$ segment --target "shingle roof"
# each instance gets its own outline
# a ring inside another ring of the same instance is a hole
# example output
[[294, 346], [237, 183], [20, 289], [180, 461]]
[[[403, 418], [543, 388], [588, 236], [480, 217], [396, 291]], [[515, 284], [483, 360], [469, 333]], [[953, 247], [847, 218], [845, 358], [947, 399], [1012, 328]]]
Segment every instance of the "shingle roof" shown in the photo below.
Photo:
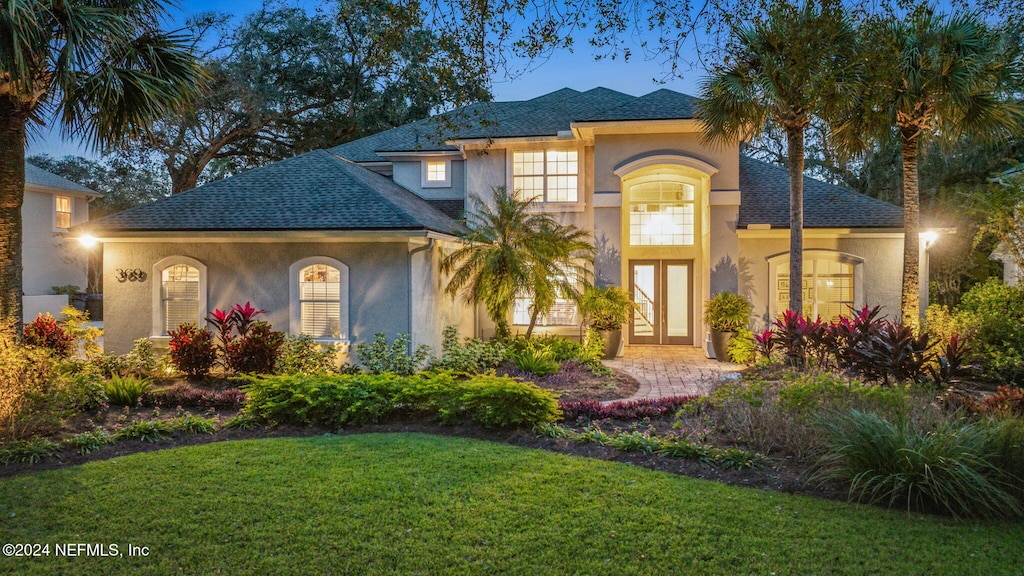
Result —
[[[904, 221], [903, 209], [878, 199], [804, 176], [804, 227], [809, 228], [902, 228]], [[769, 224], [774, 228], [789, 228], [789, 176], [787, 169], [741, 155], [739, 160], [741, 200], [737, 227], [744, 228], [751, 224]]]
[[26, 162], [25, 165], [25, 177], [26, 185], [31, 185], [48, 188], [66, 190], [92, 196], [101, 196], [101, 194], [93, 190], [75, 182]]
[[613, 120], [634, 120], [687, 119], [693, 117], [694, 98], [671, 90], [662, 89], [640, 97], [636, 97], [605, 88], [596, 88], [583, 92], [565, 88], [530, 100], [473, 104], [434, 118], [418, 121], [332, 148], [330, 152], [357, 162], [385, 161], [376, 152], [456, 150], [443, 142], [450, 140], [542, 136], [554, 136], [571, 128], [571, 123]]
[[322, 150], [317, 150], [246, 172], [152, 203], [107, 216], [89, 224], [88, 228], [109, 231], [199, 231], [352, 230], [429, 230], [444, 233], [452, 233], [462, 229], [461, 225], [414, 194], [385, 177]]

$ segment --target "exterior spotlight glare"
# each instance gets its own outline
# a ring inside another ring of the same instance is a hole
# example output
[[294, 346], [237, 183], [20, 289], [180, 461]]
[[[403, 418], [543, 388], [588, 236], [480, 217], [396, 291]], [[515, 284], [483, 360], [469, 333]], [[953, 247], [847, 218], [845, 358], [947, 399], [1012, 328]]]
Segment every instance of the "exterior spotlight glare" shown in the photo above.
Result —
[[920, 238], [926, 250], [927, 249], [934, 245], [938, 239], [938, 233], [934, 231], [927, 231], [920, 234]]
[[78, 238], [81, 245], [86, 248], [91, 248], [95, 246], [99, 241], [93, 236], [88, 234], [84, 234]]

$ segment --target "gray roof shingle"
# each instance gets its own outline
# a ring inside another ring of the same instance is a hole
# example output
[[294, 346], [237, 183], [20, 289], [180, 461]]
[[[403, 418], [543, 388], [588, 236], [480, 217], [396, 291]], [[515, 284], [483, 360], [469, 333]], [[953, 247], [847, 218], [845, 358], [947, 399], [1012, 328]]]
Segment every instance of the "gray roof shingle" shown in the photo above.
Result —
[[88, 228], [114, 232], [135, 231], [272, 231], [295, 230], [428, 230], [449, 234], [463, 229], [461, 225], [414, 194], [385, 177], [322, 150], [317, 150], [230, 177], [145, 205], [107, 216], [89, 224]]
[[91, 196], [101, 196], [103, 195], [89, 188], [75, 182], [26, 162], [25, 165], [25, 179], [26, 185], [33, 185], [46, 188], [66, 190]]
[[[804, 176], [804, 227], [812, 228], [902, 228], [905, 221], [902, 208], [869, 196]], [[741, 154], [740, 159], [740, 179], [741, 201], [737, 226], [743, 228], [751, 224], [770, 224], [772, 228], [789, 228], [789, 175], [785, 168], [769, 164]]]

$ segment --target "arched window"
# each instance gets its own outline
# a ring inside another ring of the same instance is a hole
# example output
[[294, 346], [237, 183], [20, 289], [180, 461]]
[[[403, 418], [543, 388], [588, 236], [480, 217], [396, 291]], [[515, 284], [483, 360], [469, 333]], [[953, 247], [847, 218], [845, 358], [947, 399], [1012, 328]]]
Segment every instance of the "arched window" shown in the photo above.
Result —
[[190, 323], [201, 325], [206, 312], [206, 267], [198, 261], [188, 257], [174, 256], [158, 261], [154, 267], [154, 294], [153, 333], [157, 336], [167, 335], [169, 331], [177, 329], [181, 324]]
[[348, 268], [342, 263], [330, 258], [317, 257], [301, 260], [291, 266], [291, 332], [297, 334], [302, 333], [321, 340], [348, 340]]
[[[829, 321], [850, 313], [850, 309], [862, 306], [862, 280], [860, 270], [864, 259], [847, 254], [824, 250], [805, 250], [804, 254], [802, 287], [803, 293], [803, 316], [814, 319], [819, 316], [824, 320]], [[769, 258], [770, 268], [774, 269], [772, 290], [776, 315], [789, 308], [789, 258], [788, 253]]]

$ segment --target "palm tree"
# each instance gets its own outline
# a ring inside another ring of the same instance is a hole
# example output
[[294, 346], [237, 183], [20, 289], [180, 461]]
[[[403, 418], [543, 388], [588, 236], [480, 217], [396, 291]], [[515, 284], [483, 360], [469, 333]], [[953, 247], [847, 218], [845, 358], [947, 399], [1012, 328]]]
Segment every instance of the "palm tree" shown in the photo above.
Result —
[[764, 19], [753, 25], [739, 28], [722, 64], [715, 67], [702, 85], [697, 109], [704, 126], [704, 139], [722, 144], [731, 144], [761, 130], [770, 120], [776, 123], [786, 132], [790, 193], [790, 271], [789, 310], [802, 312], [802, 288], [804, 135], [813, 115], [827, 115], [833, 102], [841, 101], [843, 93], [851, 87], [855, 61], [852, 57], [855, 33], [840, 5], [822, 1], [820, 8], [809, 0], [803, 7], [780, 3], [771, 8]]
[[184, 104], [203, 77], [184, 38], [160, 32], [157, 24], [166, 14], [167, 0], [9, 0], [0, 9], [0, 338], [15, 339], [21, 338], [22, 306], [22, 232], [21, 211], [25, 184], [24, 163], [27, 122], [59, 121], [65, 135], [82, 137], [87, 143], [102, 147], [139, 132], [173, 106]]
[[1021, 128], [1024, 108], [1011, 92], [1011, 79], [1019, 74], [1019, 45], [1015, 45], [974, 15], [937, 16], [930, 10], [920, 10], [907, 19], [893, 22], [870, 22], [863, 26], [865, 60], [875, 64], [866, 76], [861, 95], [845, 120], [836, 125], [836, 140], [851, 149], [866, 149], [868, 141], [889, 138], [895, 133], [901, 145], [903, 205], [905, 217], [901, 314], [903, 322], [916, 326], [920, 320], [919, 279], [919, 154], [925, 140], [937, 136], [954, 141], [965, 134], [996, 139], [1009, 136]]
[[516, 297], [532, 296], [531, 321], [525, 336], [530, 337], [539, 317], [550, 310], [558, 298], [578, 300], [590, 273], [586, 264], [594, 252], [587, 233], [574, 227], [560, 224], [550, 215], [536, 211], [533, 200], [522, 201], [503, 186], [493, 189], [493, 206], [473, 195], [473, 210], [469, 211], [468, 222], [469, 231], [463, 235], [464, 244], [442, 260], [441, 272], [452, 275], [445, 290], [453, 296], [465, 291], [469, 302], [483, 304], [489, 317], [496, 323], [496, 337], [505, 339], [510, 335], [508, 315]]

